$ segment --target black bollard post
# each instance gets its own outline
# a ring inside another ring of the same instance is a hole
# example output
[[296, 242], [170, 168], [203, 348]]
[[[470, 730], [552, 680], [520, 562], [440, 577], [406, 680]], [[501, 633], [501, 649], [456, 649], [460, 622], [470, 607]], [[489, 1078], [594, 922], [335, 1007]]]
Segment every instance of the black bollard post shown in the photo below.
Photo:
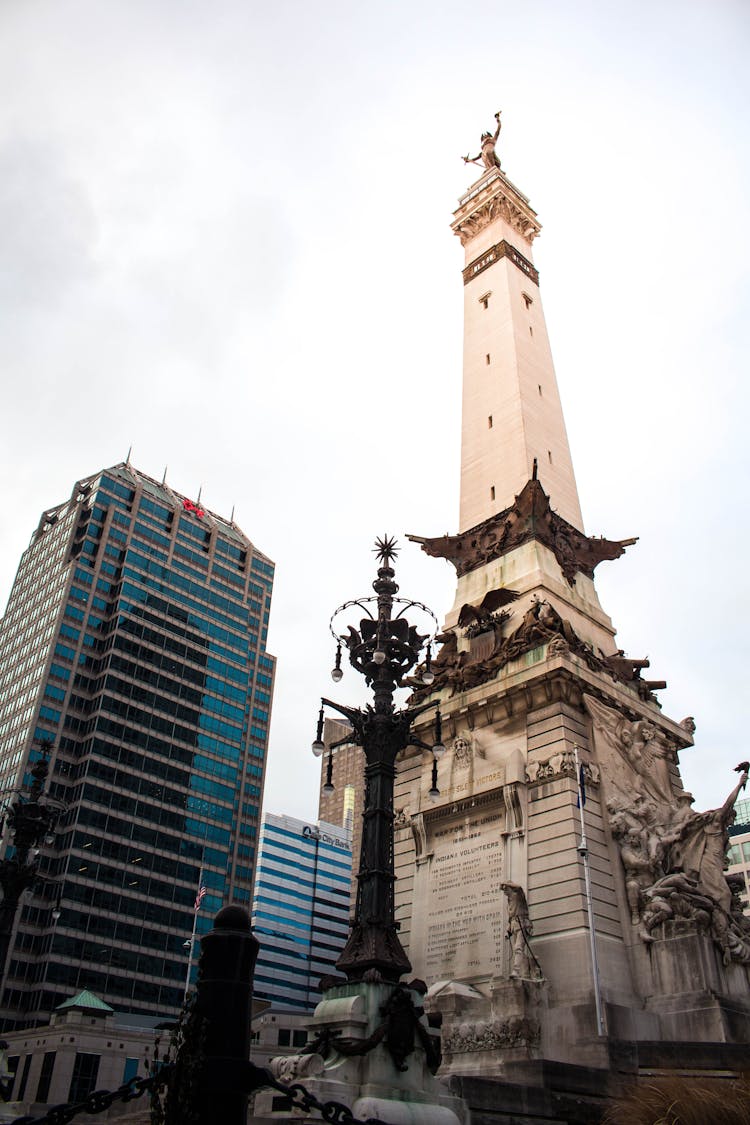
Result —
[[193, 1014], [200, 1043], [194, 1119], [197, 1125], [245, 1125], [247, 1112], [247, 1093], [242, 1090], [244, 1066], [249, 1058], [253, 979], [259, 944], [252, 933], [249, 913], [239, 906], [225, 906], [216, 916], [213, 929], [202, 938], [196, 996]]

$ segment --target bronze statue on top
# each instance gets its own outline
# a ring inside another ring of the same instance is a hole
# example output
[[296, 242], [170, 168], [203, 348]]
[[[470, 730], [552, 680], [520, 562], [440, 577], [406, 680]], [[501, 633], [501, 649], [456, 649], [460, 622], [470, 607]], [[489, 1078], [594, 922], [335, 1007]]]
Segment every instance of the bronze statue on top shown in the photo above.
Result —
[[481, 151], [473, 158], [467, 155], [463, 157], [464, 163], [473, 163], [477, 164], [482, 163], [486, 169], [501, 168], [500, 161], [496, 153], [496, 144], [502, 127], [500, 119], [501, 110], [494, 114], [497, 126], [494, 134], [486, 132], [481, 135]]

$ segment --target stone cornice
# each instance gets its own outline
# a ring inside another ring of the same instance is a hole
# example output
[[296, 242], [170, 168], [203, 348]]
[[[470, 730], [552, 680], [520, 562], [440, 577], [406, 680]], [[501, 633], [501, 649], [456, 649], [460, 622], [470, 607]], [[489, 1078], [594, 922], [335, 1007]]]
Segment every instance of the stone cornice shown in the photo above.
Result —
[[445, 558], [454, 565], [459, 577], [505, 554], [526, 541], [535, 539], [552, 550], [568, 583], [573, 585], [577, 571], [593, 578], [593, 570], [601, 561], [616, 559], [622, 555], [626, 547], [637, 541], [633, 538], [619, 541], [587, 536], [554, 512], [539, 481], [534, 476], [524, 487], [512, 505], [476, 526], [456, 535], [431, 538], [407, 535], [410, 540], [419, 543], [428, 555]]
[[[693, 737], [689, 730], [661, 713], [658, 704], [640, 698], [625, 685], [611, 677], [605, 669], [593, 671], [576, 653], [550, 652], [547, 646], [541, 645], [534, 654], [539, 658], [528, 663], [524, 658], [505, 668], [500, 675], [464, 692], [451, 694], [450, 689], [441, 691], [440, 698], [444, 737], [452, 738], [463, 729], [475, 730], [526, 714], [554, 703], [563, 703], [583, 713], [583, 694], [591, 694], [633, 721], [644, 720], [655, 726], [681, 750], [693, 746]], [[413, 727], [418, 736], [422, 730], [429, 738], [430, 724], [434, 721], [430, 714]], [[405, 756], [422, 753], [420, 749], [406, 750]]]
[[502, 793], [503, 785], [476, 794], [455, 800], [447, 799], [444, 803], [434, 806], [429, 806], [421, 810], [425, 825], [432, 825], [436, 822], [460, 815], [470, 814], [475, 815], [486, 807], [494, 808]]
[[530, 244], [541, 230], [536, 214], [530, 206], [528, 200], [507, 178], [500, 169], [492, 169], [482, 177], [460, 201], [451, 226], [464, 246], [481, 231], [497, 218], [501, 218], [526, 241]]

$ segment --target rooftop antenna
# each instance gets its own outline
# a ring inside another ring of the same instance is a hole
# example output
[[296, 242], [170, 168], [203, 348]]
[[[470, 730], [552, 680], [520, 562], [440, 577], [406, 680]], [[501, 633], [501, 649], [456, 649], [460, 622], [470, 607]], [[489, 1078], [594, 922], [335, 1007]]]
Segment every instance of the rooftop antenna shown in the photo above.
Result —
[[230, 517], [230, 524], [232, 525], [234, 524], [235, 506], [234, 504], [233, 504]]
[[163, 487], [166, 483], [166, 478], [168, 466], [166, 464], [165, 467], [161, 484], [162, 484]]
[[199, 488], [197, 499], [197, 502], [200, 503], [201, 499], [202, 487], [202, 483]]
[[128, 467], [130, 464], [130, 459], [132, 451], [132, 443], [129, 447], [125, 461], [125, 463]]

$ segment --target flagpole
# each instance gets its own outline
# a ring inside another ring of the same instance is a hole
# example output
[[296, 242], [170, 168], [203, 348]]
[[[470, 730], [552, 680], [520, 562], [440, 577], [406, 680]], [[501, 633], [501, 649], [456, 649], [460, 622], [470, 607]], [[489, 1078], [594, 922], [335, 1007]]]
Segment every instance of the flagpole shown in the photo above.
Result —
[[597, 1032], [598, 1036], [604, 1036], [606, 1032], [604, 1022], [597, 953], [595, 923], [592, 896], [589, 857], [585, 827], [584, 811], [585, 793], [582, 781], [582, 768], [579, 761], [578, 746], [574, 743], [573, 747], [575, 762], [581, 830], [581, 838], [577, 851], [583, 860], [586, 898], [588, 915], [591, 959], [596, 1011]]
[[192, 930], [189, 944], [188, 963], [186, 975], [183, 999], [183, 1005], [187, 1000], [189, 991], [194, 947], [197, 925], [198, 914], [202, 900], [201, 890], [203, 889], [203, 868], [201, 864], [199, 875], [198, 888], [194, 908], [194, 912]]

